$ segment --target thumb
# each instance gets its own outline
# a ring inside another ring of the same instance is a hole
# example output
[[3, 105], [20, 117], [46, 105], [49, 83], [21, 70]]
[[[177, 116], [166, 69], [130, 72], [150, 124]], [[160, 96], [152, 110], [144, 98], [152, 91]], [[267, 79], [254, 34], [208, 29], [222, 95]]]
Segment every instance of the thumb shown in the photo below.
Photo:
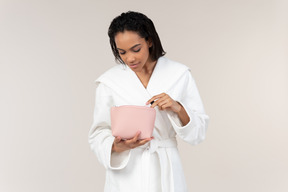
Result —
[[118, 136], [115, 138], [115, 142], [118, 143], [121, 141], [121, 137]]

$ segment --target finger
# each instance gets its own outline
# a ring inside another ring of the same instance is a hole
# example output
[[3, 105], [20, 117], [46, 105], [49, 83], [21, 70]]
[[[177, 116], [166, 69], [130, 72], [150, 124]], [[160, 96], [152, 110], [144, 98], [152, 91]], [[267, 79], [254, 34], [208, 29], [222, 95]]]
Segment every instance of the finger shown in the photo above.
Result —
[[153, 104], [159, 99], [155, 99], [150, 102], [146, 102], [149, 103], [145, 105], [148, 105], [150, 103], [151, 106], [150, 107], [154, 106], [153, 107], [156, 105], [153, 106]]
[[151, 138], [147, 139], [146, 139], [139, 141], [138, 146], [144, 145], [145, 144], [152, 140]]
[[161, 97], [161, 100], [159, 100], [158, 106], [161, 107], [159, 108], [164, 110], [165, 108], [172, 107], [173, 103], [174, 100], [167, 94], [163, 97], [163, 101]]
[[159, 102], [158, 107], [159, 105], [162, 109], [164, 105], [169, 105], [169, 101], [165, 100], [161, 102]]
[[117, 143], [121, 142], [121, 137], [119, 136], [118, 135], [115, 139], [116, 144]]
[[160, 97], [155, 100], [154, 101], [151, 105], [151, 107], [154, 107], [158, 105], [158, 103], [162, 101], [163, 100], [162, 97]]
[[139, 138], [141, 133], [141, 131], [137, 131], [137, 132], [134, 138], [133, 138], [136, 143]]
[[157, 100], [153, 100], [156, 102], [151, 103], [151, 106], [149, 106], [153, 108], [158, 105], [159, 107], [159, 103], [164, 101], [165, 100], [171, 100], [170, 96], [168, 94], [164, 93], [160, 94], [161, 96], [162, 97], [157, 97]]
[[138, 147], [139, 146], [143, 145], [147, 143], [153, 139], [154, 139], [153, 135], [152, 137], [140, 140], [137, 141], [139, 141], [138, 145], [139, 143]]
[[154, 96], [147, 101], [146, 104], [147, 105], [155, 100], [160, 96], [158, 95], [156, 95]]
[[162, 109], [171, 108], [173, 107], [173, 102], [174, 101], [170, 100], [165, 103], [161, 104]]
[[165, 104], [160, 107], [164, 110], [167, 108], [170, 108], [172, 106], [168, 103]]
[[162, 97], [166, 94], [164, 93], [159, 94], [154, 96], [146, 102], [146, 105], [150, 104], [151, 102], [156, 100], [157, 99], [161, 98]]
[[127, 141], [127, 144], [132, 145], [130, 144], [135, 144], [137, 141], [141, 133], [141, 131], [137, 131], [136, 135], [131, 139]]
[[154, 102], [154, 103], [150, 106], [154, 108], [155, 106], [159, 106], [159, 102], [160, 103], [165, 101], [165, 98], [160, 98]]
[[138, 141], [140, 142], [148, 142], [152, 140], [153, 139], [154, 139], [153, 135], [152, 137], [143, 139], [141, 140]]

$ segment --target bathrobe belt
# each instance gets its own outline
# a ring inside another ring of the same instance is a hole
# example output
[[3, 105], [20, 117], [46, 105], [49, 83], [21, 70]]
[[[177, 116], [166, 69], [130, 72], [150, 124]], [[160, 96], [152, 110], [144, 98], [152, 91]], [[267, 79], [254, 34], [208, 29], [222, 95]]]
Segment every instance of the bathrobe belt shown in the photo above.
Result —
[[151, 186], [149, 183], [150, 174], [149, 176], [150, 169], [149, 171], [150, 156], [153, 152], [157, 153], [161, 170], [161, 183], [162, 191], [165, 192], [173, 192], [174, 190], [174, 181], [172, 173], [172, 168], [173, 170], [170, 160], [172, 158], [168, 158], [168, 156], [167, 152], [165, 148], [170, 148], [177, 147], [177, 142], [175, 137], [163, 140], [152, 139], [149, 143], [148, 145], [141, 146], [141, 148], [145, 148], [145, 150], [142, 155], [142, 174], [143, 178], [142, 187], [143, 192], [152, 191], [148, 188]]

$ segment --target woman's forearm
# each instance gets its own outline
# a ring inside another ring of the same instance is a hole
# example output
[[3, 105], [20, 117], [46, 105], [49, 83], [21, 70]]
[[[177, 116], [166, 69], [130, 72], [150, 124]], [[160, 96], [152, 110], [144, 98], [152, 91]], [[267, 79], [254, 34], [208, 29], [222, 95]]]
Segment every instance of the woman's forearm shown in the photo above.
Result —
[[189, 123], [190, 119], [186, 111], [182, 105], [178, 102], [178, 103], [181, 107], [181, 108], [177, 114], [183, 126], [187, 125]]

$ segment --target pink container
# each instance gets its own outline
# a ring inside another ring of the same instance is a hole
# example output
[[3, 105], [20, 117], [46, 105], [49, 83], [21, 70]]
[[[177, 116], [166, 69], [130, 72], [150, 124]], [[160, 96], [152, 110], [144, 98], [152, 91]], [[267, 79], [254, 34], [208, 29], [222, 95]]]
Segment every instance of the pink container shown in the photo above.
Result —
[[115, 136], [119, 136], [123, 139], [129, 139], [133, 138], [136, 134], [138, 130], [141, 131], [139, 138], [140, 139], [150, 138], [152, 135], [154, 127], [156, 115], [156, 113], [155, 109], [147, 106], [124, 105], [122, 106], [111, 107], [111, 123], [112, 135]]

